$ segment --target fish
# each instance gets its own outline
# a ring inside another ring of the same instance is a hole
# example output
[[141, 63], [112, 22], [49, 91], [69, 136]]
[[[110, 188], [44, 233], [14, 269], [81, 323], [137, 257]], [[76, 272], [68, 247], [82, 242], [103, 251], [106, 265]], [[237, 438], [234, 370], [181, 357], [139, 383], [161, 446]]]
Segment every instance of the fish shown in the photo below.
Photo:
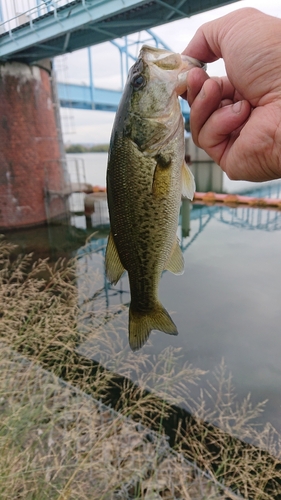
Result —
[[129, 310], [129, 345], [133, 351], [140, 349], [147, 340], [152, 330], [158, 330], [171, 335], [178, 335], [178, 330], [171, 317], [158, 298], [159, 281], [164, 270], [168, 270], [175, 274], [182, 274], [184, 269], [184, 260], [176, 234], [182, 195], [190, 199], [194, 198], [195, 184], [193, 175], [185, 163], [184, 124], [178, 97], [186, 90], [186, 74], [192, 67], [203, 67], [203, 63], [193, 58], [169, 51], [144, 45], [141, 49], [138, 58], [130, 70], [114, 122], [110, 141], [107, 170], [107, 197], [111, 230], [108, 239], [105, 258], [105, 269], [108, 280], [113, 284], [117, 283], [126, 269], [128, 273], [131, 298]]

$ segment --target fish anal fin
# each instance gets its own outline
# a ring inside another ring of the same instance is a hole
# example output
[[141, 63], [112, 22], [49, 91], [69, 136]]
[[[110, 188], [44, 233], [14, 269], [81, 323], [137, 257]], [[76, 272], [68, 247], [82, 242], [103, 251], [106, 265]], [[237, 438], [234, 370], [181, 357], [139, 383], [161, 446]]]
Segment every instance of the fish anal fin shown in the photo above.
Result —
[[180, 247], [178, 238], [176, 238], [170, 255], [168, 260], [167, 261], [165, 266], [165, 270], [167, 270], [173, 273], [178, 275], [183, 274], [184, 270], [184, 260], [182, 252]]
[[183, 197], [185, 197], [191, 200], [193, 200], [195, 189], [195, 182], [194, 177], [191, 171], [184, 161], [182, 168], [182, 193]]
[[121, 262], [113, 237], [111, 232], [110, 232], [107, 245], [105, 259], [105, 265], [106, 275], [108, 279], [112, 284], [116, 284], [119, 280], [125, 270]]
[[130, 306], [129, 315], [129, 343], [132, 350], [135, 351], [141, 348], [148, 339], [149, 335], [152, 330], [158, 330], [168, 334], [174, 335], [178, 334], [177, 328], [170, 316], [163, 306], [158, 301], [154, 308], [150, 311], [146, 313], [135, 311], [134, 312]]

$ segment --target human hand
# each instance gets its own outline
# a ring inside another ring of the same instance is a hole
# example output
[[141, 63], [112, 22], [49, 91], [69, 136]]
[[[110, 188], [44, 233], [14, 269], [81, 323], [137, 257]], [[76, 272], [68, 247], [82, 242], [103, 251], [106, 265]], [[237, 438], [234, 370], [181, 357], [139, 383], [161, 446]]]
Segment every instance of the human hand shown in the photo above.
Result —
[[225, 63], [227, 77], [219, 78], [210, 78], [202, 69], [194, 68], [187, 74], [187, 99], [191, 107], [190, 116], [191, 131], [195, 144], [204, 149], [227, 174], [230, 179], [260, 181], [281, 178], [281, 20], [251, 8], [244, 8], [201, 26], [183, 53], [206, 62], [212, 62], [222, 57]]

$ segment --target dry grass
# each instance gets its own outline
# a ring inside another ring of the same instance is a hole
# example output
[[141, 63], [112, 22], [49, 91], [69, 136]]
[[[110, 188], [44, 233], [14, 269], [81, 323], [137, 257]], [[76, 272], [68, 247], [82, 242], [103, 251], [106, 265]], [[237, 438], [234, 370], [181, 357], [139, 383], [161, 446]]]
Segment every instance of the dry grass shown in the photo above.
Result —
[[177, 454], [172, 454], [165, 438], [125, 418], [94, 400], [72, 386], [64, 383], [53, 374], [44, 370], [35, 363], [30, 363], [2, 343], [0, 361], [1, 372], [0, 381], [1, 396], [0, 403], [1, 412], [0, 442], [2, 452], [0, 456], [0, 498], [29, 499], [121, 499], [142, 498], [149, 499], [164, 498], [168, 499], [179, 498], [198, 500], [205, 497], [212, 499], [225, 498], [216, 484], [194, 471], [192, 467]]
[[[126, 328], [119, 306], [109, 311], [99, 306], [91, 316], [89, 303], [77, 291], [77, 272], [81, 275], [88, 294], [90, 284], [100, 280], [100, 276], [89, 274], [77, 260], [67, 264], [61, 261], [54, 266], [43, 260], [32, 265], [32, 256], [11, 257], [13, 248], [2, 239], [0, 243], [0, 339], [3, 344], [0, 360], [0, 409], [1, 413], [0, 436], [0, 498], [19, 499], [93, 499], [142, 498], [148, 500], [181, 498], [194, 500], [236, 498], [234, 494], [219, 491], [216, 482], [217, 478], [246, 499], [271, 500], [281, 498], [281, 437], [271, 426], [256, 427], [255, 422], [264, 404], [252, 407], [249, 397], [241, 404], [237, 404], [231, 379], [223, 363], [210, 378], [209, 390], [203, 391], [199, 400], [192, 401], [193, 418], [182, 412], [177, 416], [177, 409], [180, 404], [190, 398], [189, 388], [191, 384], [199, 384], [203, 372], [185, 363], [178, 349], [166, 349], [155, 360], [142, 353], [136, 355], [129, 352], [122, 340], [121, 330]], [[213, 482], [194, 472], [193, 468], [180, 455], [172, 454], [167, 445], [164, 434], [171, 425], [177, 451], [183, 453], [208, 473]], [[91, 347], [91, 352], [101, 363], [95, 364], [77, 352], [77, 346], [86, 341]], [[147, 430], [138, 428], [124, 417], [143, 422], [144, 426], [157, 430], [157, 437], [148, 438]], [[101, 408], [93, 398], [113, 403], [119, 414]], [[243, 444], [237, 437], [255, 444]], [[61, 379], [68, 381], [72, 385], [63, 385]], [[205, 423], [214, 421], [219, 427]], [[18, 358], [15, 351], [25, 357]], [[93, 294], [92, 304], [98, 295]], [[138, 382], [132, 385], [131, 378]]]

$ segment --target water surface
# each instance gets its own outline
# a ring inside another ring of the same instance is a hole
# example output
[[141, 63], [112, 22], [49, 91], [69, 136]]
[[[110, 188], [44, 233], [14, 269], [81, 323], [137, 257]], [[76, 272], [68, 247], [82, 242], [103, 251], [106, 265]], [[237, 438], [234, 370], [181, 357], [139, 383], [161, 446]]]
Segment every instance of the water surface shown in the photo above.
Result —
[[[253, 403], [268, 400], [264, 413], [260, 415], [258, 422], [270, 421], [281, 433], [281, 305], [280, 298], [281, 276], [280, 256], [281, 244], [281, 212], [250, 208], [207, 207], [193, 205], [190, 214], [190, 233], [185, 237], [180, 223], [178, 233], [185, 257], [185, 273], [179, 277], [167, 272], [163, 274], [159, 289], [160, 299], [172, 316], [178, 328], [179, 335], [175, 337], [159, 332], [152, 332], [148, 344], [140, 351], [156, 363], [165, 347], [180, 348], [184, 360], [201, 369], [213, 371], [223, 360], [227, 369], [232, 375], [238, 404], [250, 393]], [[128, 305], [130, 299], [128, 282], [126, 274], [115, 287], [108, 284], [104, 275], [104, 254], [108, 229], [103, 226], [103, 233], [98, 233], [90, 240], [86, 252], [83, 246], [86, 238], [92, 230], [86, 231], [87, 222], [83, 215], [72, 219], [77, 228], [69, 226], [34, 229], [9, 233], [7, 237], [20, 245], [23, 251], [34, 251], [36, 257], [50, 255], [53, 260], [61, 256], [80, 255], [80, 264], [89, 271], [99, 271], [98, 281], [86, 285], [78, 279], [78, 287], [92, 299], [89, 303], [93, 310], [114, 306], [120, 313], [108, 324], [108, 330], [114, 326], [123, 346], [123, 362], [132, 357], [127, 340], [127, 305], [123, 309], [121, 304]], [[85, 157], [86, 180], [93, 184], [104, 185], [107, 154], [76, 155]], [[79, 348], [80, 352], [106, 364], [105, 358], [96, 352], [95, 339], [91, 338]], [[280, 183], [276, 182], [265, 186], [260, 195], [276, 197], [281, 195]], [[200, 385], [191, 387], [190, 397], [197, 397], [201, 389], [208, 386], [205, 378]], [[245, 184], [243, 189], [253, 189], [252, 185]], [[108, 367], [112, 366], [112, 359], [108, 359]], [[190, 401], [186, 400], [186, 408], [190, 408]], [[132, 355], [138, 360], [139, 352]], [[116, 337], [112, 334], [112, 342], [116, 342]], [[104, 221], [108, 223], [108, 213]]]
[[[280, 297], [281, 275], [280, 257], [281, 239], [281, 213], [264, 211], [257, 209], [194, 206], [191, 215], [191, 228], [189, 237], [182, 239], [185, 262], [185, 273], [181, 276], [176, 276], [168, 272], [163, 273], [159, 289], [160, 299], [172, 316], [178, 328], [179, 335], [175, 337], [159, 332], [152, 332], [148, 345], [144, 346], [142, 352], [157, 359], [164, 348], [169, 346], [180, 347], [184, 359], [200, 369], [213, 371], [223, 359], [228, 370], [233, 375], [233, 383], [240, 402], [250, 393], [254, 404], [268, 399], [265, 411], [260, 417], [260, 422], [270, 421], [281, 432], [281, 318]], [[116, 295], [101, 298], [112, 306], [119, 302], [129, 303], [129, 287], [126, 275], [118, 285], [110, 288], [116, 291]], [[104, 271], [101, 255], [94, 257], [85, 257], [88, 266], [99, 268], [101, 275]], [[127, 346], [127, 331], [124, 327], [127, 323], [127, 312], [123, 312], [123, 323], [118, 330], [119, 318], [115, 320], [115, 326]], [[81, 347], [81, 351], [91, 357], [91, 342], [96, 342], [92, 340]], [[94, 348], [96, 361], [103, 360], [96, 353]], [[194, 387], [193, 396], [198, 395], [198, 388]], [[185, 407], [189, 408], [189, 401]]]

